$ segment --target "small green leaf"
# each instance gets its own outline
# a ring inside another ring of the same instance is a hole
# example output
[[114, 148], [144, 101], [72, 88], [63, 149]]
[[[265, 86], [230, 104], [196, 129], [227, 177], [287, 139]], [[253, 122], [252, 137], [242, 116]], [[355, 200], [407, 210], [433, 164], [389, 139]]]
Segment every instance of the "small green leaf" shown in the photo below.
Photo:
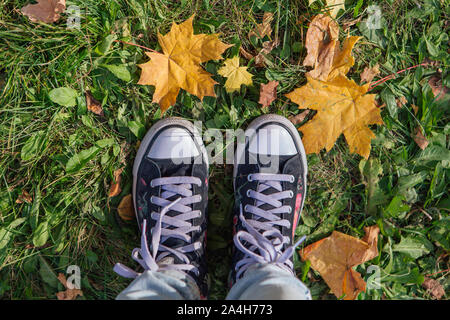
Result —
[[87, 164], [86, 163], [93, 159], [101, 149], [98, 146], [94, 146], [90, 148], [82, 151], [81, 152], [76, 154], [69, 159], [66, 165], [66, 172], [68, 173], [72, 173], [78, 171], [83, 167]]
[[140, 123], [136, 121], [128, 121], [128, 127], [133, 134], [139, 139], [142, 139], [145, 133], [145, 127]]
[[424, 279], [424, 276], [420, 273], [418, 268], [414, 268], [408, 270], [404, 272], [399, 272], [394, 274], [390, 274], [382, 277], [382, 281], [385, 282], [390, 282], [388, 281], [406, 284], [419, 284], [423, 283]]
[[401, 195], [396, 195], [391, 201], [384, 211], [384, 216], [387, 217], [391, 217], [398, 218], [400, 214], [408, 212], [411, 208], [409, 206], [404, 204], [403, 202], [405, 201], [405, 197]]
[[95, 143], [98, 147], [102, 148], [109, 147], [113, 146], [115, 142], [114, 138], [106, 138], [104, 139], [99, 140]]
[[118, 78], [126, 82], [129, 82], [131, 79], [131, 75], [126, 65], [101, 65], [110, 71], [112, 73]]
[[56, 273], [54, 271], [48, 263], [43, 257], [39, 255], [40, 261], [40, 268], [39, 272], [43, 281], [53, 288], [57, 288], [59, 281], [58, 281]]
[[0, 250], [1, 250], [6, 247], [9, 243], [13, 234], [11, 231], [18, 226], [23, 223], [26, 219], [27, 218], [18, 218], [11, 222], [8, 227], [1, 228], [0, 231]]
[[45, 147], [45, 132], [43, 131], [39, 131], [34, 133], [33, 134], [26, 142], [22, 148], [21, 152], [21, 156], [22, 160], [26, 161], [30, 160], [40, 153], [41, 152], [42, 152]]
[[397, 186], [400, 193], [404, 192], [408, 189], [413, 187], [418, 184], [424, 181], [428, 174], [427, 172], [419, 172], [419, 173], [411, 175], [405, 176], [400, 177], [398, 180], [398, 184]]
[[446, 148], [436, 145], [431, 145], [421, 152], [415, 160], [416, 162], [433, 161], [438, 161], [449, 160], [450, 158], [450, 150]]
[[63, 106], [75, 106], [77, 103], [76, 99], [78, 95], [77, 91], [71, 88], [64, 87], [60, 87], [52, 90], [49, 93], [49, 97], [51, 100], [53, 102]]
[[95, 48], [95, 52], [100, 55], [104, 55], [108, 53], [112, 44], [116, 39], [117, 38], [116, 35], [112, 34], [105, 37], [102, 42], [100, 42], [98, 46]]
[[[430, 245], [428, 240], [422, 238], [416, 237], [402, 237], [400, 243], [393, 246], [393, 252], [400, 252], [412, 258], [412, 259], [416, 259], [430, 252]], [[428, 242], [426, 244], [425, 240]]]
[[47, 241], [49, 237], [49, 230], [48, 221], [45, 221], [40, 223], [36, 229], [33, 234], [33, 243], [35, 247], [39, 247], [44, 246]]

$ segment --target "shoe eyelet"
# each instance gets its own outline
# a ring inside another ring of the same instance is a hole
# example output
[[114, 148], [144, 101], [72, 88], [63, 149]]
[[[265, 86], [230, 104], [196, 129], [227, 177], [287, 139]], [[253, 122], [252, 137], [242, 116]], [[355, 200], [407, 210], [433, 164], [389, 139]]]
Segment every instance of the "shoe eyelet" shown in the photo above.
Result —
[[153, 180], [151, 180], [150, 183], [150, 187], [154, 187], [153, 182]]
[[289, 211], [288, 212], [289, 214], [292, 213], [292, 209], [293, 208], [289, 207]]
[[153, 196], [151, 196], [150, 199], [150, 203], [153, 204], [154, 204], [153, 201]]
[[294, 183], [295, 182], [295, 178], [292, 174], [290, 178], [290, 183]]
[[248, 212], [248, 205], [245, 205], [244, 207], [244, 211], [247, 212]]
[[252, 175], [253, 174], [248, 174], [247, 179], [249, 182], [253, 182]]
[[250, 197], [250, 193], [251, 189], [248, 189], [246, 193], [247, 197]]
[[288, 191], [291, 193], [289, 195], [291, 199], [292, 198], [294, 197], [294, 193], [292, 191]]

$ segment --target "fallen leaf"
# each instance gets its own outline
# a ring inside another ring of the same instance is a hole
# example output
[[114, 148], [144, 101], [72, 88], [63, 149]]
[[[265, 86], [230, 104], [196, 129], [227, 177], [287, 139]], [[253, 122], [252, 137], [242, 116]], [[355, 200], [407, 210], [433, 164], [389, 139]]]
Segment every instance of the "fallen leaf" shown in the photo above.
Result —
[[339, 42], [336, 43], [335, 52], [334, 51], [333, 61], [329, 72], [326, 70], [317, 76], [317, 79], [324, 80], [330, 80], [338, 76], [345, 76], [349, 71], [354, 64], [355, 60], [351, 53], [356, 42], [358, 42], [361, 37], [353, 36], [345, 39], [341, 50], [340, 47]]
[[348, 30], [350, 27], [360, 22], [361, 21], [363, 16], [358, 17], [360, 18], [348, 20], [343, 22], [342, 24], [342, 28], [344, 32]]
[[361, 83], [367, 82], [365, 83], [371, 83], [374, 78], [380, 74], [379, 65], [379, 64], [374, 65], [376, 66], [370, 67], [366, 67], [363, 72], [362, 72], [360, 77], [361, 79]]
[[277, 87], [280, 83], [277, 81], [271, 81], [266, 84], [261, 84], [260, 93], [259, 103], [261, 104], [263, 108], [268, 106], [276, 99], [277, 95]]
[[445, 95], [449, 93], [449, 89], [447, 87], [443, 86], [442, 81], [440, 76], [435, 75], [430, 78], [428, 82], [435, 97], [435, 100], [438, 101], [444, 98]]
[[418, 111], [419, 111], [419, 107], [413, 104], [411, 106], [413, 110], [415, 115], [417, 115]]
[[246, 67], [239, 67], [239, 55], [232, 58], [225, 60], [224, 64], [225, 65], [218, 70], [218, 74], [226, 78], [227, 78], [225, 85], [226, 91], [230, 93], [234, 91], [239, 91], [242, 84], [249, 86], [253, 84], [252, 79], [253, 75], [248, 72]]
[[256, 31], [250, 31], [248, 35], [249, 38], [253, 36], [257, 37], [261, 39], [265, 37], [266, 35], [269, 36], [273, 33], [272, 32], [271, 23], [273, 19], [273, 13], [269, 12], [265, 12], [263, 18], [263, 20], [261, 24], [257, 24], [256, 29]]
[[299, 251], [303, 260], [309, 260], [313, 269], [319, 272], [321, 276], [330, 288], [333, 294], [339, 298], [345, 295], [343, 300], [353, 300], [357, 298], [358, 294], [366, 289], [366, 284], [359, 273], [352, 268], [374, 258], [378, 255], [377, 244], [379, 229], [377, 225], [364, 228], [366, 234], [364, 238], [360, 239], [335, 231], [328, 237], [320, 240]]
[[83, 296], [83, 292], [79, 289], [72, 289], [68, 288], [66, 277], [61, 273], [59, 273], [57, 278], [66, 289], [67, 290], [56, 293], [57, 299], [60, 300], [74, 300], [79, 296]]
[[299, 115], [292, 116], [288, 118], [294, 125], [296, 125], [302, 122], [303, 122], [306, 117], [311, 111], [309, 110], [304, 110], [304, 111], [298, 114]]
[[420, 148], [420, 149], [425, 150], [426, 147], [428, 146], [429, 142], [426, 138], [422, 133], [422, 130], [420, 126], [418, 126], [415, 130], [413, 138], [416, 143]]
[[[327, 6], [330, 12], [330, 15], [334, 18], [335, 18], [340, 10], [345, 10], [345, 1], [343, 0], [326, 0]], [[318, 0], [309, 0], [309, 5], [310, 5], [316, 1]]]
[[119, 216], [124, 220], [131, 220], [135, 217], [134, 210], [132, 196], [130, 193], [122, 198], [117, 209]]
[[402, 108], [403, 106], [407, 104], [408, 101], [407, 101], [406, 97], [403, 96], [401, 97], [400, 98], [396, 100], [396, 103], [398, 108]]
[[32, 22], [36, 22], [53, 23], [60, 19], [60, 13], [64, 12], [66, 8], [66, 0], [37, 0], [37, 4], [29, 4], [25, 6], [21, 9], [21, 13], [29, 18]]
[[95, 114], [102, 116], [104, 115], [102, 107], [100, 102], [96, 100], [95, 100], [90, 91], [86, 91], [85, 93], [87, 109]]
[[310, 37], [307, 36], [306, 46], [308, 50], [308, 54], [303, 63], [304, 66], [314, 66], [314, 69], [307, 73], [308, 76], [321, 80], [329, 80], [339, 75], [346, 75], [355, 62], [355, 59], [351, 54], [353, 47], [360, 38], [356, 36], [348, 37], [345, 39], [341, 50], [340, 42], [336, 40], [338, 35], [338, 31], [337, 27], [333, 25], [333, 22], [329, 16], [322, 16], [318, 18], [314, 18], [310, 25], [308, 32]]
[[215, 96], [214, 87], [216, 83], [211, 77], [211, 74], [205, 71], [199, 64], [203, 62], [222, 59], [222, 53], [231, 46], [220, 41], [217, 34], [200, 34], [194, 35], [193, 30], [193, 21], [194, 15], [190, 18], [177, 26], [174, 22], [169, 33], [165, 35], [158, 34], [158, 41], [163, 50], [163, 54], [155, 52], [144, 52], [150, 58], [149, 62], [138, 65], [142, 70], [141, 76], [138, 84], [155, 86], [155, 91], [153, 95], [153, 102], [158, 103], [163, 113], [174, 103], [181, 88], [196, 96], [202, 100], [204, 96]]
[[332, 19], [328, 15], [320, 14], [315, 16], [309, 25], [306, 37], [305, 46], [307, 50], [307, 55], [303, 61], [303, 65], [306, 66], [314, 67], [317, 63], [320, 52], [327, 48], [330, 42], [336, 41], [338, 39], [339, 31], [339, 27], [337, 23]]
[[440, 299], [445, 295], [445, 291], [442, 285], [436, 280], [426, 277], [423, 283], [422, 282], [422, 287], [427, 290], [432, 297], [436, 299]]
[[258, 67], [265, 67], [266, 65], [266, 57], [274, 48], [278, 46], [279, 42], [275, 40], [276, 41], [266, 41], [263, 43], [263, 47], [256, 56], [255, 59], [255, 66]]
[[119, 195], [122, 190], [120, 186], [121, 180], [121, 175], [123, 171], [124, 168], [123, 167], [114, 171], [114, 181], [111, 185], [108, 195], [108, 197], [113, 197]]
[[125, 140], [120, 146], [119, 161], [121, 164], [126, 165], [127, 161], [127, 158], [131, 151], [130, 146]]
[[20, 194], [16, 200], [17, 205], [18, 204], [22, 204], [21, 203], [25, 202], [29, 204], [32, 203], [32, 198], [30, 194], [24, 189], [22, 189], [22, 193]]
[[338, 137], [343, 133], [352, 153], [357, 153], [367, 159], [370, 155], [371, 145], [371, 139], [375, 138], [375, 134], [367, 126], [373, 124], [384, 124], [375, 102], [375, 94], [366, 94], [370, 85], [359, 86], [352, 80], [340, 75], [328, 81], [320, 81], [307, 76], [307, 84], [285, 95], [295, 103], [299, 105], [299, 109], [312, 109], [318, 111], [314, 118], [298, 129], [304, 134], [302, 140], [307, 153], [319, 153], [322, 148], [326, 148], [327, 152], [331, 149]]
[[242, 56], [248, 60], [250, 60], [254, 58], [254, 55], [253, 55], [241, 47], [240, 48], [240, 52]]

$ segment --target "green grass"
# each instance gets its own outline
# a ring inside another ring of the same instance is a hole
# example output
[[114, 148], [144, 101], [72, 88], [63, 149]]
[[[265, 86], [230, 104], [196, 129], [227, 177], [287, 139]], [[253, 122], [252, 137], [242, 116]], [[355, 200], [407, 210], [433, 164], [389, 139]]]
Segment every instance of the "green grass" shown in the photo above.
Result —
[[[173, 21], [180, 23], [195, 13], [195, 32], [220, 33], [224, 42], [236, 44], [224, 54], [229, 58], [238, 52], [239, 45], [250, 51], [261, 46], [261, 42], [250, 41], [248, 34], [262, 18], [264, 11], [274, 12], [273, 30], [282, 43], [273, 51], [267, 68], [255, 68], [252, 61], [248, 66], [254, 77], [254, 86], [241, 88], [240, 94], [226, 94], [223, 85], [225, 80], [216, 74], [223, 61], [210, 61], [204, 65], [218, 83], [216, 87], [217, 98], [206, 97], [202, 102], [184, 91], [178, 96], [177, 105], [168, 110], [165, 116], [180, 116], [192, 120], [202, 120], [206, 128], [231, 129], [242, 128], [257, 116], [269, 112], [289, 116], [299, 113], [297, 107], [282, 95], [305, 83], [305, 68], [300, 65], [305, 55], [304, 39], [310, 19], [322, 10], [324, 1], [318, 1], [310, 8], [305, 0], [214, 1], [124, 0], [74, 0], [67, 3], [81, 7], [81, 29], [66, 29], [65, 16], [54, 25], [32, 24], [18, 11], [28, 0], [0, 0], [0, 279], [0, 297], [4, 299], [55, 299], [55, 293], [63, 289], [54, 276], [71, 265], [80, 265], [84, 299], [112, 299], [130, 282], [114, 274], [111, 267], [118, 261], [134, 266], [129, 253], [139, 242], [135, 221], [126, 224], [117, 217], [117, 205], [122, 197], [130, 192], [132, 163], [140, 140], [153, 123], [162, 117], [157, 105], [151, 103], [153, 88], [136, 84], [140, 74], [137, 64], [147, 61], [142, 49], [116, 42], [108, 43], [113, 33], [119, 40], [130, 41], [159, 51], [157, 32], [165, 34]], [[357, 81], [364, 67], [379, 63], [382, 77], [422, 62], [426, 58], [437, 61], [440, 65], [408, 71], [374, 89], [381, 104], [387, 103], [381, 114], [386, 125], [372, 127], [377, 136], [372, 142], [372, 153], [368, 164], [350, 152], [342, 136], [330, 152], [309, 156], [308, 194], [301, 222], [295, 234], [308, 236], [306, 244], [319, 240], [335, 230], [361, 238], [364, 234], [363, 227], [378, 224], [381, 229], [378, 257], [356, 268], [367, 281], [371, 264], [380, 267], [381, 289], [360, 294], [360, 299], [432, 299], [421, 285], [426, 275], [438, 280], [448, 292], [450, 206], [449, 191], [449, 97], [436, 101], [427, 80], [437, 74], [448, 88], [448, 24], [450, 9], [447, 1], [430, 0], [378, 1], [349, 1], [337, 19], [340, 26], [355, 19], [367, 20], [367, 5], [379, 3], [382, 14], [382, 30], [370, 31], [360, 22], [347, 29], [350, 34], [364, 36], [353, 52], [357, 62], [348, 76]], [[211, 168], [209, 209], [208, 254], [211, 278], [211, 299], [225, 298], [231, 245], [232, 166], [216, 165]], [[319, 275], [295, 255], [295, 267], [298, 275], [311, 288], [314, 299], [335, 299]], [[259, 85], [269, 80], [279, 80], [278, 98], [267, 111], [258, 106]], [[49, 93], [60, 86], [75, 89], [78, 96], [72, 106], [61, 106], [51, 101]], [[87, 89], [103, 104], [104, 116], [99, 117], [86, 110], [83, 94]], [[108, 199], [107, 194], [113, 173], [124, 164], [121, 195]], [[423, 152], [418, 148], [412, 137], [416, 126], [421, 126], [430, 144]], [[128, 81], [120, 80], [104, 66], [112, 64], [125, 66], [132, 78]], [[15, 203], [24, 189], [32, 196], [32, 203]], [[73, 156], [85, 158], [83, 165], [73, 166]], [[409, 101], [399, 109], [395, 100], [403, 96]], [[414, 115], [412, 104], [420, 109]]]

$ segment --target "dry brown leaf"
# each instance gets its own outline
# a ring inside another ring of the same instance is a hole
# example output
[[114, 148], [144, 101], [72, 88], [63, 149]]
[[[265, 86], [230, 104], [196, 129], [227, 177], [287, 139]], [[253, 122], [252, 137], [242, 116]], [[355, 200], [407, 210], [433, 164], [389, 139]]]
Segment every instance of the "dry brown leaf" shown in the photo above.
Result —
[[254, 58], [254, 55], [253, 55], [241, 47], [240, 48], [240, 52], [242, 56], [248, 60], [250, 60]]
[[360, 18], [348, 20], [343, 22], [342, 24], [342, 28], [345, 33], [351, 26], [352, 26], [360, 22], [361, 21], [363, 16], [358, 17]]
[[428, 82], [430, 86], [435, 97], [435, 100], [438, 101], [444, 98], [445, 95], [449, 93], [449, 89], [447, 87], [443, 86], [442, 81], [440, 76], [435, 75], [430, 78]]
[[87, 109], [95, 114], [102, 116], [104, 115], [102, 107], [100, 102], [95, 99], [94, 98], [91, 93], [90, 91], [86, 91], [85, 93]]
[[407, 104], [408, 101], [407, 101], [406, 97], [403, 96], [401, 97], [400, 98], [396, 100], [396, 103], [398, 108], [402, 108], [403, 106]]
[[122, 190], [120, 185], [121, 181], [121, 175], [123, 171], [124, 168], [121, 168], [114, 171], [114, 180], [110, 188], [108, 195], [108, 197], [113, 197], [119, 195]]
[[427, 290], [433, 298], [437, 299], [441, 299], [445, 294], [445, 291], [442, 285], [436, 280], [426, 277], [424, 282], [422, 284], [423, 288]]
[[256, 54], [255, 61], [255, 66], [258, 67], [265, 67], [266, 65], [265, 60], [266, 62], [266, 57], [274, 48], [278, 46], [279, 42], [275, 40], [276, 41], [267, 41], [263, 43], [263, 47], [257, 55]]
[[307, 73], [307, 75], [313, 78], [321, 80], [326, 80], [332, 68], [335, 54], [336, 50], [336, 45], [339, 46], [338, 41], [332, 41], [327, 44], [323, 45], [319, 53], [316, 64], [314, 69]]
[[422, 133], [422, 130], [420, 126], [415, 129], [415, 130], [413, 138], [416, 143], [420, 148], [420, 149], [425, 150], [426, 147], [428, 146], [429, 142], [426, 138]]
[[22, 189], [22, 193], [20, 194], [16, 200], [17, 205], [18, 204], [22, 204], [21, 203], [25, 202], [29, 204], [32, 203], [32, 198], [30, 194], [24, 189]]
[[124, 220], [131, 220], [135, 217], [134, 211], [132, 195], [128, 194], [122, 198], [117, 209], [119, 216]]
[[328, 47], [329, 47], [329, 43], [337, 40], [339, 33], [339, 26], [329, 15], [319, 14], [313, 18], [309, 26], [306, 37], [305, 46], [307, 50], [307, 55], [303, 61], [303, 65], [306, 66], [314, 67], [318, 61], [319, 53]]
[[196, 96], [201, 100], [206, 96], [215, 96], [214, 85], [217, 83], [212, 79], [211, 74], [203, 69], [199, 64], [211, 60], [217, 60], [222, 59], [222, 53], [231, 46], [220, 41], [217, 34], [194, 34], [193, 25], [194, 15], [190, 18], [177, 26], [174, 22], [169, 33], [165, 35], [158, 34], [158, 41], [163, 50], [163, 54], [155, 52], [144, 52], [151, 60], [146, 63], [138, 65], [142, 70], [141, 76], [138, 84], [155, 86], [155, 91], [153, 95], [153, 102], [158, 103], [163, 113], [175, 103], [180, 89], [183, 89], [191, 94]]
[[417, 115], [418, 111], [419, 111], [419, 107], [413, 104], [411, 106], [413, 110], [415, 115]]
[[60, 300], [74, 300], [79, 296], [83, 296], [83, 292], [79, 289], [69, 289], [67, 285], [67, 281], [65, 276], [61, 273], [58, 274], [58, 279], [61, 283], [66, 289], [67, 290], [56, 293], [57, 299]]
[[265, 12], [263, 18], [263, 20], [261, 24], [257, 24], [256, 29], [256, 31], [250, 31], [248, 35], [249, 39], [252, 35], [261, 39], [265, 37], [266, 35], [270, 37], [272, 33], [271, 23], [273, 19], [273, 13], [269, 12]]
[[363, 72], [362, 72], [360, 77], [361, 79], [361, 83], [367, 82], [365, 83], [371, 83], [374, 78], [380, 74], [379, 65], [379, 64], [374, 65], [376, 66], [370, 67], [366, 67]]
[[370, 155], [371, 141], [376, 136], [367, 126], [373, 124], [383, 124], [379, 109], [375, 104], [375, 94], [366, 94], [370, 85], [359, 86], [352, 80], [341, 75], [328, 81], [322, 81], [307, 77], [307, 84], [285, 95], [295, 103], [299, 105], [299, 109], [311, 109], [319, 111], [314, 117], [299, 129], [304, 135], [302, 139], [307, 153], [319, 153], [324, 147], [329, 152], [338, 138], [343, 133], [352, 153], [357, 153], [367, 159]]
[[21, 9], [22, 14], [28, 17], [32, 22], [36, 22], [53, 23], [60, 19], [60, 13], [64, 12], [66, 8], [66, 0], [37, 0], [37, 4], [29, 4], [25, 6]]
[[351, 236], [335, 231], [328, 237], [320, 240], [310, 245], [299, 252], [303, 260], [309, 260], [313, 269], [319, 272], [333, 293], [339, 298], [345, 295], [343, 300], [352, 300], [356, 299], [359, 293], [365, 290], [366, 284], [359, 273], [351, 268], [370, 260], [378, 255], [377, 244], [377, 240], [379, 229], [377, 225], [364, 228], [366, 234], [364, 238], [360, 240]]
[[263, 108], [268, 106], [276, 99], [277, 95], [277, 87], [280, 83], [277, 81], [271, 81], [266, 84], [261, 84], [260, 93], [259, 103], [261, 104]]
[[295, 125], [299, 124], [299, 123], [303, 122], [306, 117], [310, 112], [310, 110], [305, 110], [297, 115], [289, 117], [288, 119]]

